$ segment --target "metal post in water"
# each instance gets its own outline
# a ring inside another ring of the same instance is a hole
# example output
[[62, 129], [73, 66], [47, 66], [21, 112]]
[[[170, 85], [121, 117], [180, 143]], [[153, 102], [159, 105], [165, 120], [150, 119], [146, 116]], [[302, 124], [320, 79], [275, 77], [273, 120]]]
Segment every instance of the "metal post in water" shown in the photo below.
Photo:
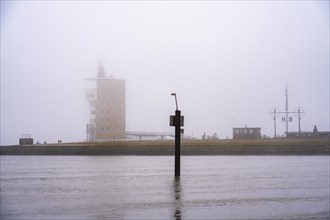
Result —
[[180, 138], [181, 130], [180, 122], [181, 116], [181, 112], [178, 110], [176, 110], [175, 113], [175, 148], [175, 177], [181, 176], [180, 175], [180, 142], [181, 136]]
[[180, 153], [181, 155], [180, 149], [181, 131], [181, 126], [183, 126], [183, 116], [181, 116], [181, 112], [182, 111], [178, 110], [178, 105], [177, 100], [176, 93], [173, 93], [170, 95], [175, 96], [176, 108], [175, 115], [170, 116], [170, 126], [175, 126], [175, 177], [179, 177], [180, 175]]

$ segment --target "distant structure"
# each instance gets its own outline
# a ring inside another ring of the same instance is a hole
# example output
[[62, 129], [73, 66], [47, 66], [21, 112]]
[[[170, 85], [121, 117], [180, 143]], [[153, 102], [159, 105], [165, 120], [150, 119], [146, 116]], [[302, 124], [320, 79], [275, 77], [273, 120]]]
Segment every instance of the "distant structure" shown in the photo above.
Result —
[[217, 133], [215, 132], [211, 135], [206, 135], [205, 131], [204, 134], [202, 136], [202, 140], [208, 139], [212, 140], [216, 140], [219, 139]]
[[102, 62], [101, 61], [98, 67], [97, 77], [88, 79], [96, 82], [96, 88], [86, 90], [86, 98], [89, 103], [89, 122], [86, 127], [87, 137], [87, 141], [105, 141], [119, 139], [126, 139], [126, 111], [125, 88], [125, 81], [111, 77], [110, 78], [106, 77], [106, 73]]
[[313, 129], [313, 131], [297, 132], [288, 132], [287, 134], [287, 138], [330, 138], [330, 131], [318, 131], [317, 126], [316, 128], [316, 124]]
[[31, 134], [22, 134], [20, 139], [19, 140], [19, 145], [32, 145], [33, 143], [33, 137], [32, 139]]
[[166, 138], [167, 137], [175, 137], [175, 134], [167, 132], [135, 132], [127, 131], [126, 134], [128, 138], [133, 137], [138, 137], [140, 141], [142, 141], [142, 137], [147, 138], [155, 138], [160, 137], [161, 139], [162, 140]]
[[301, 135], [301, 120], [305, 113], [304, 109], [300, 107], [295, 108], [295, 110], [293, 111], [289, 111], [288, 92], [288, 88], [286, 85], [285, 92], [285, 111], [283, 112], [278, 109], [279, 108], [274, 107], [270, 110], [270, 114], [273, 119], [274, 123], [274, 138], [276, 138], [276, 118], [281, 114], [285, 114], [284, 118], [283, 116], [281, 121], [286, 123], [286, 131], [285, 133], [287, 138], [289, 138], [289, 133], [294, 133], [292, 132], [289, 132], [289, 123], [292, 122], [293, 122], [292, 116], [289, 116], [289, 114], [294, 114], [297, 118], [298, 116], [298, 132], [293, 132], [295, 133], [298, 133], [298, 135]]
[[259, 127], [250, 127], [244, 126], [246, 127], [237, 128], [233, 128], [233, 139], [257, 139], [261, 138], [261, 128]]

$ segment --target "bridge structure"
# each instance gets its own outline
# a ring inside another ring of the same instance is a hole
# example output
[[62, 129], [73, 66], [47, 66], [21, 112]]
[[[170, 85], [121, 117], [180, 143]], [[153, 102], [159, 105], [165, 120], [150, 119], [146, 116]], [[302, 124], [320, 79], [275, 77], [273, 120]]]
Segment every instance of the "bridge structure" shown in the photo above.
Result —
[[138, 132], [140, 131], [135, 132], [131, 131], [127, 131], [126, 134], [126, 136], [130, 136], [139, 137], [140, 142], [142, 139], [142, 137], [161, 137], [159, 138], [164, 139], [166, 137], [173, 137], [173, 138], [175, 137], [174, 133], [166, 132]]

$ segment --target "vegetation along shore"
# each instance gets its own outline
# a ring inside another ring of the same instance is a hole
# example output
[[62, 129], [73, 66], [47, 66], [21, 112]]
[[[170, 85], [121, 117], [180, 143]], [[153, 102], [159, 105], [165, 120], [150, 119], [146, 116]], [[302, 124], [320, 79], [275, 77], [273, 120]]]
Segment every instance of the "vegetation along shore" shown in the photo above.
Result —
[[[269, 139], [247, 140], [186, 140], [181, 142], [181, 155], [268, 155], [329, 155], [330, 149], [330, 140], [327, 138], [323, 139]], [[84, 142], [78, 143], [48, 144], [21, 145], [3, 146], [0, 147], [0, 155], [174, 155], [174, 140], [158, 140], [156, 141], [119, 141], [88, 143]]]

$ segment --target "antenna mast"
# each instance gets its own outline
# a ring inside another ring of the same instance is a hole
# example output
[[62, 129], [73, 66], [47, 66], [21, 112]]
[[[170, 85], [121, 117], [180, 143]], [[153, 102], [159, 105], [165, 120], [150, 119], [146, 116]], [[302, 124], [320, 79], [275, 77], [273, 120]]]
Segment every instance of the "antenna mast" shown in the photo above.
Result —
[[289, 125], [288, 122], [289, 124], [288, 116], [288, 112], [289, 114], [288, 109], [289, 109], [288, 104], [288, 88], [286, 84], [285, 95], [286, 99], [285, 106], [285, 115], [286, 119], [285, 117], [286, 125], [286, 134], [288, 137], [288, 129]]
[[281, 121], [286, 123], [286, 136], [288, 139], [289, 135], [289, 122], [292, 122], [292, 117], [290, 116], [289, 118], [289, 114], [293, 113], [297, 118], [298, 116], [299, 128], [298, 132], [299, 138], [301, 135], [301, 119], [305, 113], [304, 109], [300, 107], [295, 108], [295, 110], [293, 111], [289, 111], [288, 96], [288, 88], [286, 84], [285, 93], [285, 111], [281, 111], [275, 107], [272, 108], [269, 112], [274, 121], [274, 136], [276, 139], [276, 118], [281, 114], [285, 114], [284, 118], [283, 116]]

